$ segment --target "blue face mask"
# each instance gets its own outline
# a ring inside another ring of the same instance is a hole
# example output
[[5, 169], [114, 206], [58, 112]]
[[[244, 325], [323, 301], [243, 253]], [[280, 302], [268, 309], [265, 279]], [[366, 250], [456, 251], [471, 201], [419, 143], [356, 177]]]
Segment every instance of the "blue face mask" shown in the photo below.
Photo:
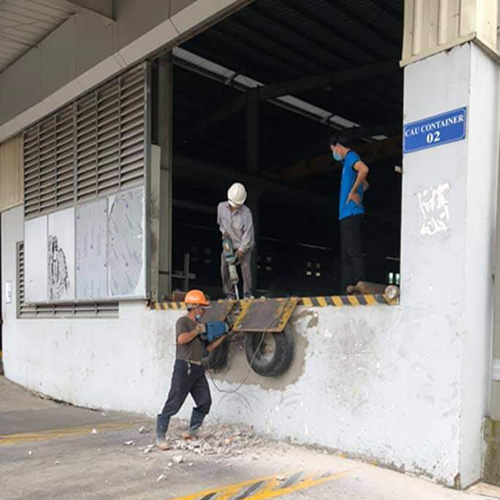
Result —
[[334, 151], [333, 153], [332, 151], [332, 155], [334, 159], [335, 160], [341, 162], [343, 158], [342, 157], [340, 154]]

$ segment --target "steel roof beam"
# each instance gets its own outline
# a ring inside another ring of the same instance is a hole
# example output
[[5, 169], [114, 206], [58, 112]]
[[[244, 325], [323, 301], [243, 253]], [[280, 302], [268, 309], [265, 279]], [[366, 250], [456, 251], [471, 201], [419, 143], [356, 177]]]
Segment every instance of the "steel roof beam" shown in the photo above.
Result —
[[330, 72], [323, 74], [301, 78], [286, 82], [266, 85], [257, 89], [260, 100], [268, 100], [286, 95], [294, 95], [327, 87], [331, 85], [341, 85], [360, 81], [381, 76], [399, 69], [398, 60], [379, 62], [355, 68], [344, 70]]
[[[354, 82], [369, 78], [380, 76], [399, 69], [398, 61], [387, 61], [382, 63], [376, 63], [352, 69], [331, 72], [324, 74], [297, 79], [292, 81], [266, 85], [251, 90], [256, 93], [258, 100], [271, 100], [286, 95], [292, 95], [317, 89], [326, 87], [330, 85], [340, 85]], [[213, 114], [199, 121], [197, 125], [193, 128], [192, 134], [198, 134], [202, 133], [233, 115], [244, 110], [246, 106], [247, 99], [245, 93], [229, 103], [225, 106], [220, 108]]]

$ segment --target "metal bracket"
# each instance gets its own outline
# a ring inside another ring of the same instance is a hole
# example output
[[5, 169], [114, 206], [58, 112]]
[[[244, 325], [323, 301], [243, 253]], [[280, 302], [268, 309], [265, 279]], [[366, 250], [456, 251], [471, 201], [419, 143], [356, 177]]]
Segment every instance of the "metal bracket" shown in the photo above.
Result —
[[225, 322], [230, 313], [231, 313], [237, 302], [235, 301], [220, 301], [216, 302], [211, 302], [210, 308], [206, 312], [203, 317], [202, 322], [205, 323], [213, 321], [221, 321]]
[[241, 301], [242, 309], [233, 326], [233, 332], [239, 333], [244, 332], [253, 332], [257, 333], [261, 332], [278, 333], [282, 332], [290, 319], [292, 314], [299, 302], [299, 299], [294, 297], [286, 299], [270, 299], [246, 301]]

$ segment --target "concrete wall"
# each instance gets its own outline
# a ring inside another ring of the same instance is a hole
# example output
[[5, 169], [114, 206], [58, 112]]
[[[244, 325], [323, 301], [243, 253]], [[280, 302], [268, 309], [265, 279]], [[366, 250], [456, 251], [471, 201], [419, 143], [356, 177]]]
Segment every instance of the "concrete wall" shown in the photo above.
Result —
[[[476, 45], [471, 46], [471, 66], [467, 185], [467, 211], [465, 287], [465, 329], [462, 383], [462, 406], [468, 410], [462, 412], [461, 425], [461, 475], [466, 478], [480, 475], [480, 463], [471, 463], [467, 456], [479, 456], [483, 449], [482, 434], [478, 434], [478, 422], [489, 414], [490, 403], [493, 330], [494, 288], [493, 276], [495, 260], [496, 213], [499, 153], [500, 70], [497, 62], [489, 57]], [[478, 369], [469, 369], [469, 365]]]
[[13, 135], [107, 79], [140, 61], [152, 53], [163, 48], [172, 48], [188, 39], [201, 30], [251, 1], [246, 0], [122, 0], [116, 0], [116, 22], [108, 24], [102, 19], [94, 15], [79, 13], [73, 16], [55, 30], [40, 43], [0, 74], [0, 142]]
[[[475, 47], [467, 45], [405, 68], [405, 122], [468, 105], [469, 125], [467, 140], [407, 155], [404, 162], [402, 252], [403, 297], [401, 307], [298, 309], [292, 323], [299, 345], [293, 367], [283, 378], [267, 380], [248, 371], [241, 345], [233, 345], [230, 368], [218, 378], [219, 391], [213, 386], [214, 405], [213, 417], [226, 421], [253, 424], [257, 430], [307, 443], [323, 445], [407, 471], [425, 474], [446, 484], [466, 486], [481, 476], [481, 428], [488, 394], [489, 344], [491, 334], [492, 250], [496, 196], [498, 80], [496, 66]], [[79, 405], [144, 412], [153, 415], [160, 409], [167, 391], [174, 355], [173, 328], [179, 312], [150, 312], [141, 303], [122, 303], [118, 320], [16, 320], [14, 305], [4, 305], [4, 351], [6, 376], [30, 388]], [[15, 242], [22, 240], [22, 209], [18, 208], [2, 214], [2, 279], [15, 282]], [[190, 407], [187, 403], [181, 415], [187, 416]], [[240, 391], [231, 393], [245, 379]]]
[[[465, 486], [481, 478], [481, 428], [487, 405], [491, 329], [492, 261], [498, 154], [498, 76], [495, 64], [470, 43], [405, 68], [405, 123], [464, 106], [468, 106], [468, 135], [464, 141], [406, 155], [404, 162], [402, 252], [403, 297], [399, 307], [299, 309], [292, 320], [299, 344], [293, 368], [282, 379], [268, 380], [252, 374], [237, 393], [221, 393], [214, 389], [214, 417], [225, 421], [251, 423], [259, 430], [306, 443], [323, 445], [408, 471], [422, 473], [447, 484]], [[4, 304], [4, 364], [7, 377], [30, 388], [79, 405], [156, 414], [167, 392], [174, 355], [173, 327], [179, 312], [149, 312], [142, 303], [121, 303], [119, 320], [17, 320], [15, 304]], [[2, 214], [2, 289], [6, 281], [16, 282], [15, 242], [23, 240], [23, 208], [16, 208]], [[248, 374], [240, 345], [234, 345], [231, 368], [219, 378], [218, 387], [233, 391]], [[187, 404], [182, 413], [185, 417], [190, 409]]]

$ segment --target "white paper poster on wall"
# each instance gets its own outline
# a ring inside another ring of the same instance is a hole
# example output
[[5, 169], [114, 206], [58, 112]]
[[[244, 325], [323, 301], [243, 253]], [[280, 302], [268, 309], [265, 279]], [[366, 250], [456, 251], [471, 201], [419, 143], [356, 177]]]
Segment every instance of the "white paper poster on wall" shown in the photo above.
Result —
[[145, 297], [145, 273], [144, 264], [145, 260], [144, 219], [144, 195], [143, 188], [133, 190], [118, 194], [109, 198], [109, 214], [108, 227], [109, 247], [108, 264], [110, 297]]
[[25, 303], [47, 302], [48, 298], [48, 267], [47, 263], [48, 259], [48, 223], [47, 216], [42, 216], [37, 218], [25, 221], [24, 230], [24, 260], [25, 282]]
[[73, 301], [75, 298], [75, 208], [71, 208], [50, 214], [48, 218], [48, 298], [50, 302], [57, 301]]
[[76, 226], [76, 258], [77, 300], [92, 300], [108, 298], [107, 263], [107, 232], [108, 204], [107, 199], [102, 199], [77, 207]]

